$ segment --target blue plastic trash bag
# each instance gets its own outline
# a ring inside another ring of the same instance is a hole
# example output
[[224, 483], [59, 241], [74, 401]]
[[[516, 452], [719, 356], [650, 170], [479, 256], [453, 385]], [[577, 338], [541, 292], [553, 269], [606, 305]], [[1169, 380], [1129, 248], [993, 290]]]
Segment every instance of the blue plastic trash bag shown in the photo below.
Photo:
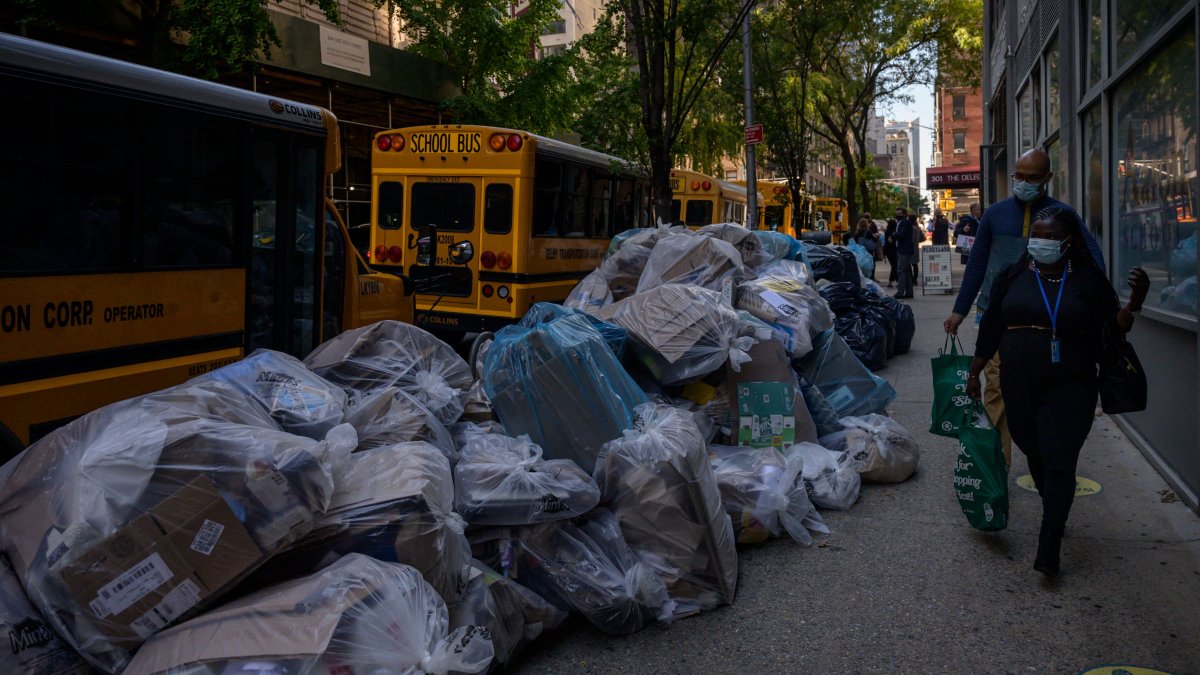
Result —
[[530, 328], [542, 323], [546, 323], [565, 316], [574, 315], [584, 316], [596, 328], [615, 355], [620, 359], [624, 357], [627, 332], [619, 325], [596, 318], [577, 309], [565, 307], [554, 303], [541, 302], [533, 305], [517, 324], [525, 327]]
[[603, 443], [621, 436], [633, 423], [633, 409], [648, 399], [625, 371], [600, 334], [584, 316], [565, 316], [531, 328], [517, 325], [501, 328], [490, 348], [484, 367], [484, 387], [501, 421], [511, 435], [526, 434], [543, 448], [546, 459], [572, 459], [590, 474]]
[[884, 412], [885, 407], [895, 398], [896, 392], [887, 381], [874, 375], [866, 369], [840, 336], [831, 329], [814, 338], [813, 350], [804, 358], [794, 365], [796, 371], [817, 388], [840, 417], [855, 416]]
[[803, 397], [810, 414], [814, 422], [818, 436], [825, 436], [844, 429], [836, 411], [832, 408], [819, 389], [806, 380], [802, 375], [798, 375], [798, 390]]
[[848, 248], [854, 253], [859, 270], [863, 278], [868, 279], [874, 275], [875, 263], [873, 256], [861, 245], [856, 242], [851, 241]]
[[755, 230], [754, 233], [758, 236], [764, 254], [760, 265], [768, 264], [783, 259], [794, 260], [796, 255], [803, 251], [803, 245], [793, 237], [782, 232], [761, 230]]

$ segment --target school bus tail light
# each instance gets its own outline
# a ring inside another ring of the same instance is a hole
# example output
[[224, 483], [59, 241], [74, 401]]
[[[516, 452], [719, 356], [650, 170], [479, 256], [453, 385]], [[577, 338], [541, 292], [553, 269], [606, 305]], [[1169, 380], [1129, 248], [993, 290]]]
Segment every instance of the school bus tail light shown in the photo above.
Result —
[[401, 261], [402, 253], [402, 249], [398, 246], [391, 246], [387, 252], [387, 256], [388, 260], [394, 263], [398, 263]]
[[492, 297], [494, 293], [493, 287], [489, 284], [482, 285], [481, 291], [482, 295], [486, 298]]
[[386, 135], [379, 135], [376, 140], [377, 148], [381, 151], [387, 151], [391, 148], [392, 144], [392, 140], [390, 136]]
[[507, 138], [507, 148], [511, 151], [519, 151], [523, 146], [523, 140], [517, 133], [512, 135]]
[[405, 145], [405, 140], [403, 136], [398, 134], [390, 136], [390, 143], [392, 151], [400, 151], [404, 149]]
[[507, 270], [511, 268], [513, 260], [511, 254], [507, 252], [500, 252], [497, 256], [497, 265], [502, 270]]
[[496, 265], [497, 261], [497, 257], [492, 251], [485, 251], [480, 257], [480, 262], [481, 266], [487, 269], [490, 269]]
[[496, 133], [489, 138], [489, 145], [492, 150], [497, 152], [505, 150], [506, 145], [506, 138], [504, 134]]
[[700, 186], [700, 182], [694, 180], [690, 182], [690, 189], [694, 191], [698, 190]]
[[384, 262], [388, 259], [388, 249], [385, 245], [379, 244], [375, 249], [375, 257], [377, 261]]
[[702, 184], [702, 188], [706, 191], [711, 189], [713, 184], [709, 181], [705, 180]]

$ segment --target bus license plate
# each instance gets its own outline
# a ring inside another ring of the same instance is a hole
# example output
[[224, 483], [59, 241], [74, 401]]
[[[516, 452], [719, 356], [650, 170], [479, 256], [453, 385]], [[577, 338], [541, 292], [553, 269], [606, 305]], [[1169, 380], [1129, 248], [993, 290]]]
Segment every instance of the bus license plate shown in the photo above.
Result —
[[464, 154], [479, 153], [482, 149], [481, 136], [480, 132], [416, 132], [411, 135], [409, 146], [412, 153], [443, 153]]

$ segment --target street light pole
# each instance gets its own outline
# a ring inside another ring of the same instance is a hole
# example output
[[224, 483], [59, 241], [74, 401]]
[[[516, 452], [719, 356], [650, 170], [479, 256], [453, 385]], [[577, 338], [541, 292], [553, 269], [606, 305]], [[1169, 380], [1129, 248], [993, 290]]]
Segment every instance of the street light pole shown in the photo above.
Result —
[[[745, 110], [744, 127], [750, 127], [753, 123], [751, 40], [750, 32], [751, 24], [751, 11], [755, 0], [745, 0], [742, 41], [743, 53], [744, 106]], [[758, 222], [755, 153], [753, 144], [746, 143], [746, 167], [748, 212], [746, 221], [750, 229], [758, 229]]]

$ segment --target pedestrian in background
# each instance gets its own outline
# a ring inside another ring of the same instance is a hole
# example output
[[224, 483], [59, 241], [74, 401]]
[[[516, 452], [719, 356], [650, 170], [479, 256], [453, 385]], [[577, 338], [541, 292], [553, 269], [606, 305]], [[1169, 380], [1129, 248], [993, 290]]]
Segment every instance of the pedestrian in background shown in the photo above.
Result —
[[[879, 248], [879, 244], [877, 234], [877, 228], [872, 221], [865, 217], [858, 222], [854, 240], [859, 245], [863, 247], [874, 259]], [[873, 266], [870, 279], [874, 280], [874, 268]]]
[[913, 285], [920, 285], [921, 281], [920, 262], [921, 253], [920, 248], [920, 244], [926, 241], [927, 237], [924, 225], [913, 217], [913, 255], [911, 265], [911, 277]]
[[982, 319], [967, 384], [967, 394], [975, 400], [981, 397], [980, 374], [996, 354], [1000, 353], [999, 380], [1011, 438], [1027, 458], [1031, 474], [1044, 505], [1034, 569], [1050, 576], [1059, 573], [1061, 542], [1075, 492], [1077, 460], [1095, 418], [1099, 382], [1097, 374], [1107, 330], [1119, 336], [1129, 332], [1147, 294], [1150, 280], [1142, 268], [1133, 268], [1127, 276], [1132, 295], [1123, 309], [1105, 273], [1088, 249], [1082, 226], [1075, 212], [1053, 207], [1038, 213], [1030, 227], [1026, 252], [997, 275], [991, 288], [987, 310]]
[[895, 241], [897, 222], [895, 218], [887, 219], [887, 224], [884, 232], [883, 247], [883, 253], [889, 264], [890, 269], [887, 287], [891, 288], [898, 278], [898, 270], [896, 244]]
[[[980, 221], [972, 251], [952, 313], [943, 323], [946, 333], [957, 334], [959, 327], [978, 297], [979, 316], [986, 316], [993, 281], [999, 272], [1021, 258], [1027, 248], [1032, 215], [1049, 208], [1065, 210], [1078, 219], [1078, 215], [1068, 206], [1046, 195], [1046, 186], [1052, 176], [1048, 155], [1042, 149], [1032, 149], [1020, 157], [1012, 174], [1013, 196], [990, 206]], [[1011, 443], [1000, 386], [999, 369], [1003, 355], [996, 353], [983, 371], [985, 387], [982, 398], [990, 420], [1000, 433], [1007, 464], [1011, 465]], [[1100, 250], [1090, 232], [1081, 226], [1083, 243], [1103, 272], [1104, 265]]]
[[897, 207], [895, 214], [897, 223], [895, 235], [896, 245], [896, 254], [898, 273], [898, 288], [893, 297], [899, 299], [913, 298], [913, 278], [912, 263], [916, 249], [916, 235], [913, 231], [918, 229], [917, 225], [909, 215], [907, 209], [903, 207]]
[[[954, 229], [955, 243], [959, 245], [959, 238], [965, 236], [970, 237], [974, 237], [978, 229], [981, 210], [980, 204], [976, 202], [971, 204], [969, 213], [960, 218]], [[969, 252], [961, 253], [961, 261], [963, 265], [968, 264]]]
[[935, 209], [932, 227], [932, 245], [939, 246], [949, 246], [949, 237], [950, 225], [948, 220], [940, 209]]

